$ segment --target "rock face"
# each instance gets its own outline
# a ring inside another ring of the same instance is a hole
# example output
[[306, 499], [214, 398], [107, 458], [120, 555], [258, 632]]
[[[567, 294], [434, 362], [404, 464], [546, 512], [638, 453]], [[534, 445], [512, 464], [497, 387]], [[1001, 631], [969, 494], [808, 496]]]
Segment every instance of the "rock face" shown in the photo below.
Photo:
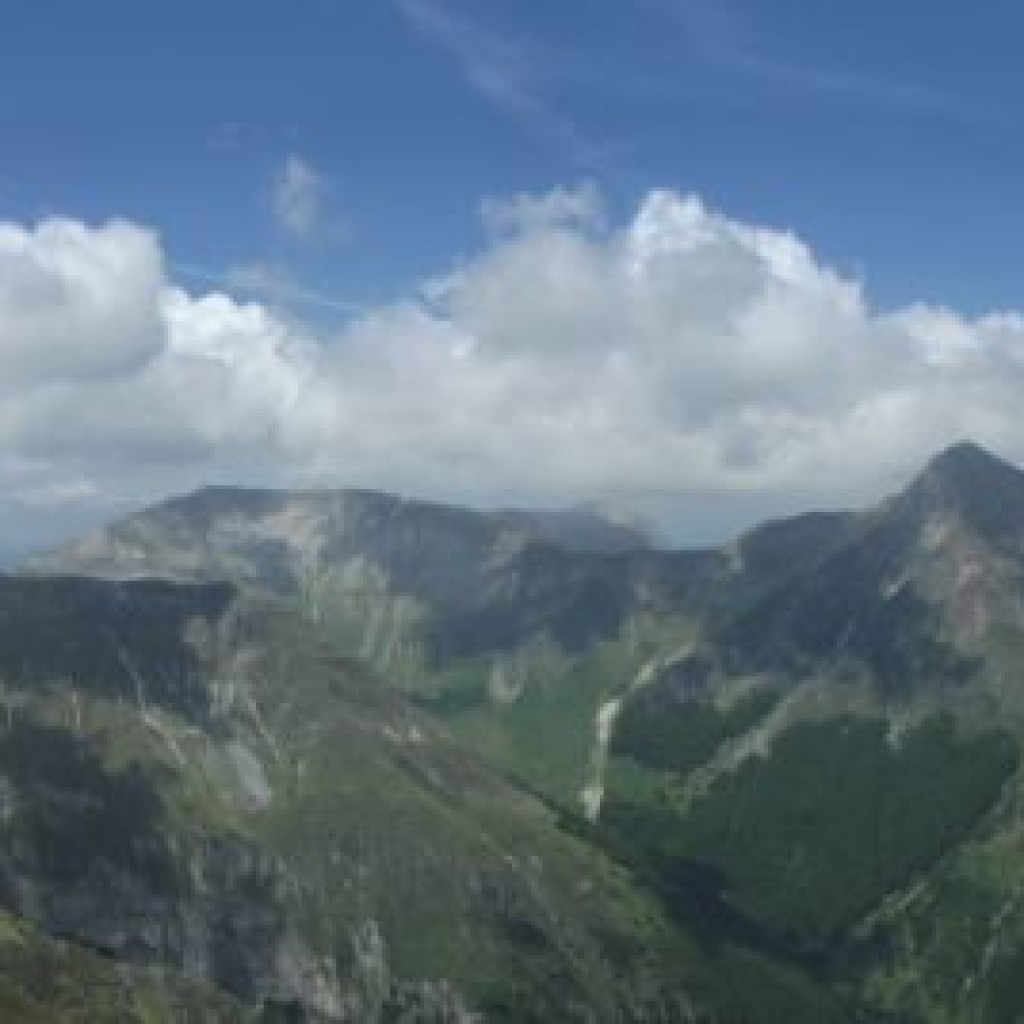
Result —
[[[495, 1006], [488, 1019], [516, 1019], [520, 1009], [562, 1019], [642, 1020], [686, 1000], [686, 985], [668, 951], [688, 955], [670, 926], [612, 863], [558, 830], [550, 812], [462, 753], [383, 682], [331, 652], [311, 626], [272, 598], [243, 596], [225, 586], [0, 578], [0, 658], [4, 711], [0, 719], [0, 903], [41, 930], [130, 965], [155, 965], [222, 990], [244, 1006], [332, 1021], [463, 1021], [479, 1006]], [[613, 985], [603, 965], [608, 949], [630, 953]]]

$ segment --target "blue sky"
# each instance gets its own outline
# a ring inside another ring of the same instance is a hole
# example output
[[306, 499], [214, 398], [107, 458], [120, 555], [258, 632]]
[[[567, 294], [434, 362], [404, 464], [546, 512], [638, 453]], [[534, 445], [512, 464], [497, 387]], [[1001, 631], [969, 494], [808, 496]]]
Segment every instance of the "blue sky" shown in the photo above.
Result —
[[1024, 298], [1024, 206], [1021, 202], [1024, 7], [999, 0], [974, 8], [941, 0], [631, 0], [219, 0], [206, 2], [8, 0], [0, 26], [0, 542], [21, 549], [203, 483], [378, 487], [427, 497], [483, 503], [559, 504], [593, 498], [642, 512], [683, 543], [721, 538], [769, 514], [872, 501], [898, 486], [941, 446], [967, 436], [1024, 462]]
[[[855, 4], [816, 0], [634, 0], [325, 0], [185, 2], [10, 0], [0, 35], [0, 212], [12, 218], [67, 211], [87, 219], [128, 216], [158, 228], [172, 260], [220, 271], [254, 261], [287, 267], [312, 286], [361, 301], [381, 299], [476, 246], [480, 199], [589, 178], [600, 183], [612, 208], [626, 209], [651, 185], [694, 191], [735, 217], [791, 228], [830, 261], [863, 278], [881, 304], [926, 299], [975, 310], [1016, 304], [1024, 246], [1024, 207], [1017, 201], [1024, 142], [1021, 126], [1023, 8], [1005, 1], [974, 8], [944, 0], [869, 0]], [[340, 230], [310, 246], [283, 235], [271, 214], [271, 181], [288, 154], [298, 154], [324, 175]]]

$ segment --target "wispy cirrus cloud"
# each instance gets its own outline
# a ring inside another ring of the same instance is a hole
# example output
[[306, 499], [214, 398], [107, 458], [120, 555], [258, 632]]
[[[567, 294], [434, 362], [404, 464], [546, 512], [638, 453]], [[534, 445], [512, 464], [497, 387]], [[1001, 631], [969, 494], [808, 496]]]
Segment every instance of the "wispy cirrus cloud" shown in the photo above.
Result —
[[230, 291], [254, 297], [275, 306], [320, 309], [335, 313], [352, 314], [365, 312], [366, 306], [309, 285], [295, 278], [287, 268], [263, 263], [252, 263], [231, 268], [224, 276], [224, 284]]
[[250, 263], [228, 268], [223, 271], [189, 262], [174, 261], [170, 268], [177, 276], [186, 281], [216, 288], [266, 303], [271, 306], [291, 311], [318, 310], [346, 314], [357, 314], [365, 311], [367, 306], [297, 280], [287, 268], [266, 263]]
[[558, 149], [581, 167], [599, 167], [605, 158], [604, 150], [583, 134], [573, 120], [552, 102], [548, 94], [551, 72], [539, 48], [533, 49], [524, 42], [498, 33], [479, 20], [468, 16], [445, 0], [395, 0], [396, 9], [410, 26], [425, 39], [445, 52], [456, 62], [470, 87], [528, 134]]
[[976, 126], [995, 126], [1002, 120], [997, 112], [965, 96], [921, 81], [853, 68], [836, 68], [819, 66], [800, 57], [782, 58], [770, 52], [764, 41], [756, 38], [734, 4], [724, 0], [653, 0], [654, 4], [679, 25], [692, 54], [712, 70], [746, 81], [782, 90], [890, 110], [898, 114], [924, 116]]
[[[508, 27], [484, 13], [497, 8], [464, 0], [391, 0], [411, 29], [452, 59], [471, 88], [525, 133], [569, 161], [578, 175], [630, 182], [640, 189], [652, 178], [648, 165], [665, 129], [653, 123], [650, 110], [670, 109], [685, 116], [699, 107], [728, 118], [736, 103], [785, 110], [796, 104], [813, 104], [842, 114], [854, 109], [901, 120], [928, 120], [959, 128], [1006, 130], [1009, 116], [976, 98], [930, 82], [846, 64], [822, 64], [814, 55], [787, 49], [781, 31], [770, 31], [744, 16], [744, 5], [736, 0], [641, 0], [631, 12], [635, 33], [611, 0], [595, 0], [580, 7], [581, 18], [593, 31], [571, 35]], [[622, 45], [608, 43], [624, 33]]]

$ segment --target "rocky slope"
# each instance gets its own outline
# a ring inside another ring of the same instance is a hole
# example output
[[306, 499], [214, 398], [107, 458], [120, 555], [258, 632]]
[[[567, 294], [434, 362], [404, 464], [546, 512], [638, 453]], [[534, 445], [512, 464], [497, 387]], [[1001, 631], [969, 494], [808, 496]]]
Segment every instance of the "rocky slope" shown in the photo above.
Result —
[[[550, 807], [512, 786], [453, 744], [437, 726], [364, 666], [336, 654], [308, 621], [277, 600], [220, 584], [112, 583], [92, 579], [7, 577], [0, 584], [0, 897], [19, 938], [7, 961], [0, 941], [0, 997], [44, 1015], [56, 1005], [24, 988], [24, 971], [85, 972], [96, 993], [89, 1020], [123, 1010], [119, 1019], [190, 1020], [183, 1006], [195, 1006], [195, 1020], [426, 1021], [717, 1021], [734, 972], [746, 972], [790, 1007], [826, 999], [798, 968], [775, 965], [753, 949], [722, 969], [624, 868], [562, 828]], [[111, 995], [110, 965], [141, 986], [134, 997]], [[73, 976], [62, 999], [76, 999]]]
[[898, 1021], [1015, 1021], [1023, 994], [1015, 971], [1024, 953], [1024, 918], [1019, 879], [1024, 860], [1019, 764], [1024, 633], [1024, 473], [967, 443], [942, 453], [901, 493], [862, 514], [803, 518], [756, 531], [740, 543], [733, 574], [701, 623], [699, 643], [665, 670], [623, 710], [612, 744], [602, 827], [656, 872], [669, 892], [696, 862], [712, 901], [725, 899], [751, 923], [816, 960], [840, 988], [853, 990]]
[[[908, 1021], [1011, 1022], [1022, 997], [1014, 967], [1024, 959], [1024, 906], [1019, 881], [1024, 849], [1018, 762], [1024, 715], [1024, 473], [966, 443], [941, 454], [901, 493], [864, 512], [812, 514], [759, 527], [722, 550], [665, 552], [639, 545], [566, 545], [515, 516], [490, 515], [357, 492], [290, 494], [215, 489], [169, 502], [33, 563], [34, 571], [81, 571], [120, 580], [154, 576], [196, 581], [230, 581], [254, 600], [286, 602], [312, 636], [394, 678], [421, 712], [416, 729], [449, 728], [469, 747], [571, 812], [583, 797], [595, 823], [574, 820], [572, 830], [633, 873], [623, 892], [653, 888], [673, 922], [668, 932], [697, 942], [686, 995], [707, 990], [710, 1011], [735, 1020], [827, 1019], [829, 1014]], [[742, 987], [753, 996], [745, 1009], [727, 1001]], [[390, 693], [371, 679], [364, 694]], [[796, 1003], [774, 1002], [784, 989]]]
[[[224, 580], [291, 600], [324, 631], [338, 650], [367, 662], [447, 719], [449, 726], [503, 766], [554, 797], [569, 799], [584, 785], [592, 739], [591, 720], [608, 692], [625, 685], [666, 631], [663, 613], [679, 628], [704, 585], [724, 561], [717, 552], [664, 554], [629, 541], [636, 534], [607, 526], [596, 532], [593, 514], [572, 549], [552, 543], [551, 515], [516, 512], [487, 513], [358, 491], [292, 493], [212, 487], [157, 506], [29, 563], [33, 573], [71, 572], [118, 580], [154, 577], [187, 581]], [[537, 757], [536, 733], [549, 728], [558, 741], [542, 746], [553, 754]]]

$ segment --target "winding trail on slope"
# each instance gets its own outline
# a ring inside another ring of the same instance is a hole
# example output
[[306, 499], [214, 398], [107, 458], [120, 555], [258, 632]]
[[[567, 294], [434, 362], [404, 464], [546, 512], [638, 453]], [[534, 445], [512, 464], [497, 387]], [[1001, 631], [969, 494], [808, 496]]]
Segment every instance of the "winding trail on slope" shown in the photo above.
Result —
[[616, 721], [626, 700], [637, 691], [652, 682], [661, 668], [686, 654], [689, 647], [670, 655], [657, 657], [645, 662], [625, 689], [599, 706], [595, 720], [596, 738], [591, 763], [590, 778], [579, 794], [585, 817], [592, 823], [598, 821], [604, 797], [604, 780], [608, 759], [608, 752]]

